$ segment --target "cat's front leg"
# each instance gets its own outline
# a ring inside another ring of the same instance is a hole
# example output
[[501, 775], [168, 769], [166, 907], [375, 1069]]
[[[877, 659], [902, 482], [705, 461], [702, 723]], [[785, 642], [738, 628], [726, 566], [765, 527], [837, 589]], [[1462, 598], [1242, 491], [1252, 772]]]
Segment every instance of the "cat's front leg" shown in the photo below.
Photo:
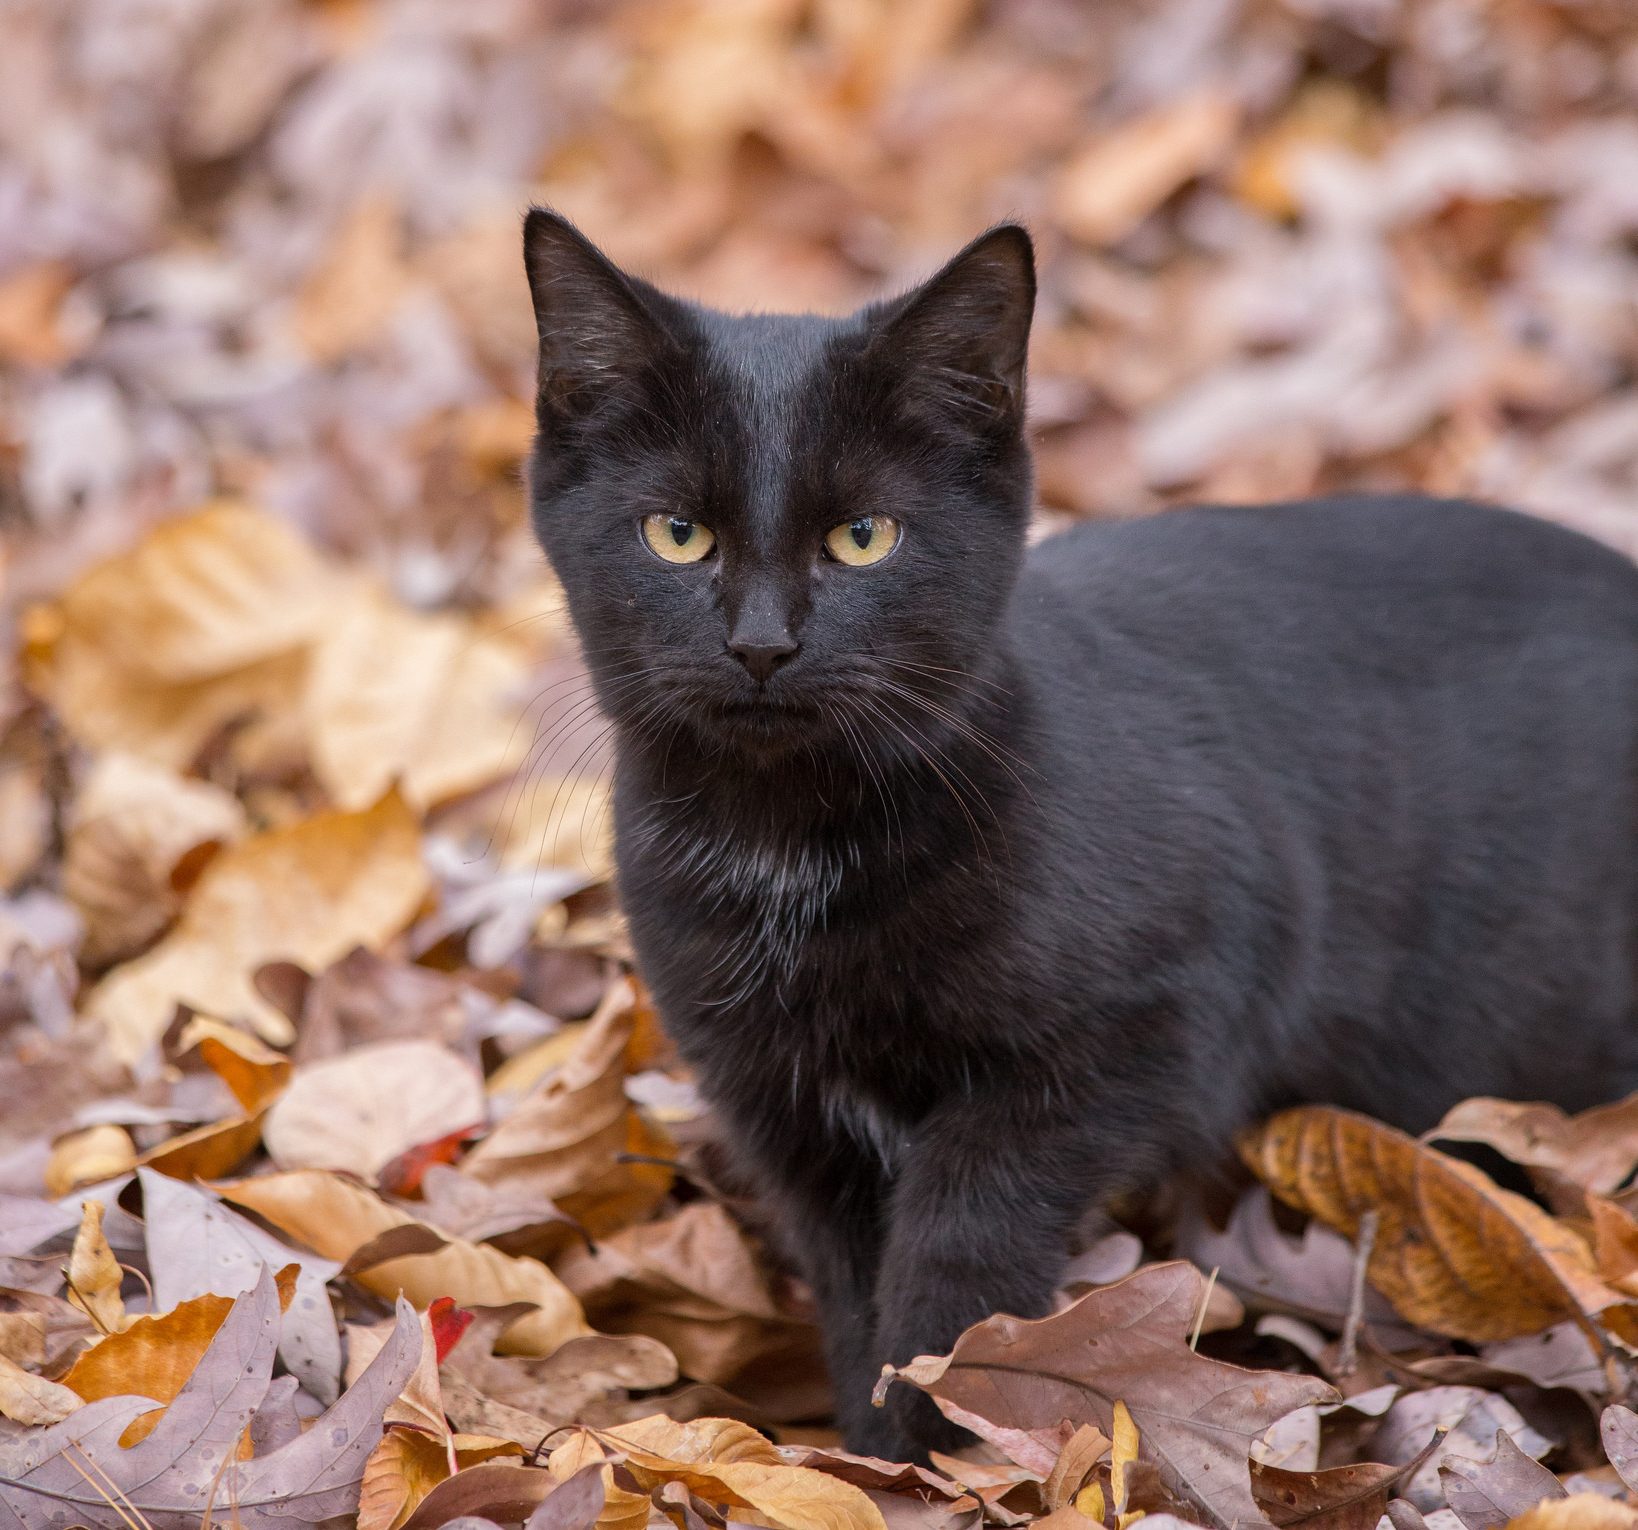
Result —
[[[877, 1288], [877, 1359], [901, 1366], [919, 1354], [946, 1354], [966, 1328], [998, 1311], [1029, 1318], [1047, 1314], [1079, 1219], [1130, 1178], [1127, 1145], [1099, 1125], [1096, 1109], [1066, 1108], [1052, 1113], [1002, 1094], [950, 1100], [920, 1125], [896, 1177]], [[928, 1397], [904, 1383], [894, 1383], [875, 1419], [847, 1439], [850, 1447], [924, 1462], [928, 1448], [950, 1450], [970, 1439], [941, 1415]]]
[[813, 1289], [840, 1429], [852, 1439], [872, 1419], [871, 1395], [881, 1364], [876, 1337], [876, 1292], [887, 1212], [888, 1182], [879, 1158], [797, 1110], [772, 1118], [738, 1119], [740, 1139], [758, 1165], [783, 1252], [794, 1262]]

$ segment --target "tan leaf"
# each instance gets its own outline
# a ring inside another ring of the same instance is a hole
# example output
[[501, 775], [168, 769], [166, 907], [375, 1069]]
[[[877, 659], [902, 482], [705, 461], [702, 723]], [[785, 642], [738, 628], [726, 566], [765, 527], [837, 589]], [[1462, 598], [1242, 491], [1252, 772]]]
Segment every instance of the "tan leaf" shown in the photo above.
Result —
[[27, 1370], [0, 1352], [0, 1415], [26, 1426], [41, 1426], [59, 1422], [83, 1404], [80, 1396], [68, 1387]]
[[1506, 1530], [1638, 1530], [1638, 1511], [1628, 1504], [1615, 1501], [1598, 1493], [1584, 1492], [1538, 1504], [1510, 1521]]
[[1623, 1299], [1598, 1277], [1586, 1242], [1531, 1202], [1500, 1188], [1480, 1171], [1370, 1118], [1328, 1107], [1307, 1107], [1281, 1113], [1242, 1141], [1242, 1157], [1277, 1196], [1352, 1238], [1364, 1211], [1374, 1209], [1380, 1217], [1368, 1269], [1369, 1280], [1407, 1320], [1453, 1337], [1479, 1342], [1522, 1337], [1568, 1318], [1586, 1324], [1593, 1315]]
[[23, 266], [0, 280], [0, 357], [9, 362], [41, 367], [59, 367], [74, 351], [60, 324], [61, 307], [75, 280], [72, 268], [61, 261], [47, 261]]
[[114, 970], [88, 997], [87, 1012], [108, 1026], [113, 1051], [124, 1060], [136, 1060], [163, 1031], [179, 1002], [218, 1016], [249, 1020], [268, 1041], [288, 1042], [293, 1032], [288, 1019], [261, 998], [251, 982], [257, 966], [285, 958], [317, 970], [360, 944], [381, 944], [408, 924], [429, 886], [416, 821], [400, 797], [391, 793], [367, 812], [326, 812], [228, 847], [206, 869], [174, 930], [151, 952]]
[[113, 751], [99, 758], [75, 800], [64, 854], [63, 891], [84, 917], [86, 933], [83, 955], [88, 964], [99, 967], [137, 953], [163, 931], [183, 906], [185, 887], [219, 846], [241, 837], [246, 826], [243, 810], [233, 795], [202, 781], [187, 780], [140, 757]]
[[1057, 185], [1054, 211], [1070, 235], [1093, 246], [1115, 243], [1129, 233], [1187, 181], [1218, 164], [1231, 148], [1238, 114], [1234, 103], [1223, 94], [1207, 91], [1171, 103], [1095, 139], [1066, 163]]
[[245, 1112], [254, 1112], [271, 1104], [287, 1086], [292, 1074], [291, 1060], [242, 1029], [202, 1015], [193, 1015], [184, 1027], [176, 1043], [179, 1054], [197, 1046], [201, 1059], [221, 1078]]
[[[511, 1257], [488, 1245], [452, 1240], [433, 1252], [388, 1260], [354, 1276], [360, 1284], [389, 1300], [401, 1291], [422, 1311], [438, 1296], [451, 1296], [461, 1306], [501, 1306], [514, 1301], [528, 1302], [538, 1310], [521, 1318], [508, 1334], [508, 1343], [516, 1352], [547, 1356], [568, 1340], [591, 1332], [578, 1302], [552, 1272], [534, 1260]], [[387, 1204], [365, 1187], [324, 1171], [308, 1170], [254, 1177], [218, 1187], [221, 1197], [252, 1211], [325, 1257], [343, 1261], [356, 1249], [390, 1228], [414, 1223], [414, 1217]]]
[[127, 1321], [120, 1291], [124, 1275], [113, 1254], [103, 1230], [104, 1208], [100, 1201], [86, 1200], [82, 1209], [82, 1218], [71, 1249], [67, 1274], [70, 1302], [84, 1312], [103, 1335], [117, 1333]]
[[[601, 1436], [615, 1445], [624, 1465], [641, 1486], [651, 1491], [667, 1482], [679, 1482], [706, 1501], [722, 1508], [750, 1509], [769, 1523], [790, 1530], [887, 1530], [881, 1512], [860, 1487], [811, 1468], [786, 1465], [761, 1436], [747, 1426], [728, 1420], [700, 1420], [681, 1426], [666, 1418], [641, 1422]], [[632, 1435], [673, 1441], [689, 1454], [676, 1460], [634, 1442]], [[710, 1453], [719, 1444], [729, 1452], [720, 1458]]]
[[55, 1142], [43, 1174], [45, 1187], [51, 1196], [63, 1196], [79, 1186], [98, 1183], [129, 1171], [137, 1163], [137, 1154], [130, 1135], [121, 1127], [105, 1123], [72, 1132]]
[[[605, 1499], [596, 1521], [597, 1530], [645, 1530], [653, 1504], [647, 1493], [633, 1492], [616, 1484], [611, 1467], [605, 1465], [602, 1469]], [[582, 1469], [605, 1461], [608, 1454], [589, 1430], [575, 1430], [568, 1438], [554, 1447], [548, 1458], [548, 1470], [557, 1481], [566, 1482]]]
[[357, 1047], [341, 1055], [299, 1068], [265, 1120], [264, 1137], [269, 1154], [280, 1169], [337, 1169], [372, 1181], [382, 1167], [412, 1147], [485, 1122], [486, 1102], [482, 1078], [468, 1061], [434, 1042], [408, 1040]]
[[207, 737], [228, 720], [249, 713], [293, 709], [305, 662], [304, 646], [325, 631], [335, 579], [285, 523], [235, 504], [217, 504], [163, 523], [132, 550], [89, 570], [54, 604], [29, 614], [30, 677], [81, 740], [99, 749], [124, 749], [175, 769], [187, 764]]
[[624, 1091], [628, 1051], [634, 1035], [636, 993], [628, 980], [613, 985], [577, 1046], [533, 1094], [524, 1099], [463, 1161], [463, 1173], [478, 1181], [517, 1192], [526, 1191], [553, 1202], [598, 1238], [651, 1213], [669, 1191], [673, 1174], [663, 1165], [623, 1161], [625, 1155], [668, 1158], [675, 1152], [667, 1138], [632, 1106]]
[[296, 335], [318, 361], [330, 363], [369, 344], [383, 331], [407, 291], [408, 279], [403, 259], [401, 218], [390, 202], [376, 196], [358, 203], [324, 262], [317, 269], [298, 298], [295, 320]]
[[357, 808], [374, 801], [397, 779], [409, 801], [422, 808], [498, 779], [518, 764], [532, 739], [522, 716], [530, 694], [530, 664], [515, 645], [481, 634], [472, 623], [453, 615], [430, 616], [409, 610], [369, 583], [359, 583], [348, 592], [315, 654], [302, 708], [316, 775], [339, 806]]
[[437, 1484], [450, 1476], [449, 1452], [445, 1441], [409, 1428], [388, 1426], [366, 1463], [361, 1488], [358, 1516], [358, 1530], [397, 1530]]
[[1573, 1116], [1546, 1102], [1520, 1102], [1481, 1097], [1466, 1100], [1453, 1107], [1427, 1136], [1431, 1140], [1482, 1142], [1516, 1163], [1533, 1171], [1547, 1192], [1559, 1191], [1552, 1203], [1564, 1210], [1575, 1209], [1575, 1197], [1561, 1194], [1568, 1188], [1607, 1195], [1623, 1184], [1638, 1163], [1638, 1094], [1616, 1103], [1595, 1107]]

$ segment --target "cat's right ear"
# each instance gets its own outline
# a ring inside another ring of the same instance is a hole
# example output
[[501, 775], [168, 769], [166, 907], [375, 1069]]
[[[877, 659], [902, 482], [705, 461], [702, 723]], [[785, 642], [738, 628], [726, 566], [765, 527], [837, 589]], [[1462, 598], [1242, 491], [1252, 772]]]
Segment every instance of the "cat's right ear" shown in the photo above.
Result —
[[567, 220], [549, 209], [534, 207], [524, 222], [524, 258], [539, 336], [537, 411], [542, 424], [583, 416], [652, 363], [674, 343], [654, 305], [659, 296], [625, 274]]

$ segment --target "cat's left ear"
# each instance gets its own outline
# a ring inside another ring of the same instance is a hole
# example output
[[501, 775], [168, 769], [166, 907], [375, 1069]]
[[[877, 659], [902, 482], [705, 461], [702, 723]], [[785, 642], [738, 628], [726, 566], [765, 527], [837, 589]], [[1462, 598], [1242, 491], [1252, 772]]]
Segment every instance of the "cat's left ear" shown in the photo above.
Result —
[[882, 311], [874, 345], [884, 345], [903, 371], [915, 397], [970, 421], [1014, 428], [1023, 422], [1028, 341], [1036, 290], [1032, 240], [1023, 226], [1006, 223], [973, 240], [929, 280]]

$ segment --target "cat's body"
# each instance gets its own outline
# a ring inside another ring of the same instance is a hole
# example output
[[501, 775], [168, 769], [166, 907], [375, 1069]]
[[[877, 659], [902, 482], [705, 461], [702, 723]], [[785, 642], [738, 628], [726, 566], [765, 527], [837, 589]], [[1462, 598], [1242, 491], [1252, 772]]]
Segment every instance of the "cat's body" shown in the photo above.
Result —
[[[892, 392], [848, 440], [879, 486], [802, 483], [805, 445], [829, 476], [849, 470], [825, 432], [841, 379], [857, 388], [877, 329], [924, 362], [927, 336], [901, 334], [916, 300], [802, 335], [760, 371], [714, 357], [733, 329], [632, 287], [681, 345], [646, 354], [644, 387], [569, 412], [543, 396], [538, 516], [620, 735], [615, 804], [620, 883], [640, 961], [668, 1025], [767, 1194], [820, 1300], [849, 1445], [901, 1457], [948, 1437], [921, 1398], [868, 1406], [880, 1364], [946, 1348], [963, 1327], [995, 1310], [1042, 1311], [1077, 1223], [1110, 1196], [1213, 1153], [1260, 1110], [1299, 1100], [1339, 1102], [1420, 1129], [1460, 1096], [1488, 1092], [1582, 1105], [1638, 1087], [1638, 569], [1578, 536], [1504, 511], [1410, 499], [1181, 512], [1052, 537], [1022, 559], [1013, 402], [995, 393], [976, 427], [970, 401]], [[694, 462], [688, 515], [711, 527], [722, 568], [677, 570], [613, 534], [572, 521], [575, 496], [620, 479], [639, 513], [661, 513]], [[905, 525], [888, 563], [836, 571], [806, 547], [862, 503], [883, 519], [883, 473]], [[681, 644], [650, 695], [632, 629], [649, 645]], [[737, 440], [711, 419], [717, 404], [766, 433]], [[721, 456], [688, 446], [691, 409]], [[555, 270], [579, 258], [552, 228]], [[768, 321], [744, 321], [752, 355]], [[893, 477], [895, 442], [914, 466]], [[781, 389], [808, 413], [781, 415]]]

